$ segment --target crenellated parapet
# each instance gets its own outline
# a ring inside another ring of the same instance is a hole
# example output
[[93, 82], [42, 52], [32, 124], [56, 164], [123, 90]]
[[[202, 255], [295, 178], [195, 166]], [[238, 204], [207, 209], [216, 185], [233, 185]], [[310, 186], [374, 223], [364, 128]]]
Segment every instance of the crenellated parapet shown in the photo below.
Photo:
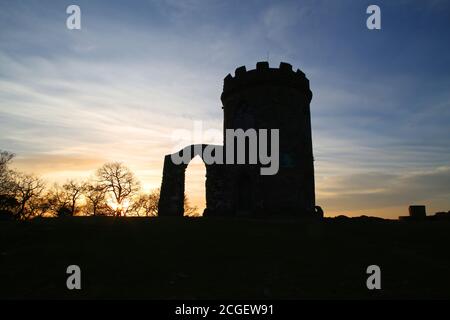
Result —
[[312, 93], [309, 85], [309, 81], [301, 70], [293, 71], [291, 64], [283, 62], [280, 63], [279, 68], [270, 68], [268, 62], [265, 61], [256, 63], [256, 69], [250, 70], [246, 70], [246, 66], [242, 66], [236, 69], [234, 77], [230, 74], [227, 75], [224, 80], [223, 91], [221, 97], [222, 101], [230, 95], [250, 87], [264, 85], [278, 86], [295, 88], [305, 93], [310, 101], [312, 97]]

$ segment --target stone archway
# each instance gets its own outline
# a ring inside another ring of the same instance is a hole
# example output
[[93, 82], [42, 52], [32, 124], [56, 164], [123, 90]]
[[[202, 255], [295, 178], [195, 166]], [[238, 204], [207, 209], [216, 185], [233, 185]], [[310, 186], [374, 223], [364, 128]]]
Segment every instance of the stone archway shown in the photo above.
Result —
[[[191, 145], [184, 148], [175, 154], [165, 155], [162, 182], [158, 207], [158, 216], [184, 216], [185, 171], [190, 161], [198, 155], [204, 161], [203, 156], [203, 151], [209, 145], [205, 144], [199, 145]], [[206, 168], [206, 180], [205, 184], [206, 194], [206, 207], [203, 215], [213, 215], [222, 204], [223, 176], [223, 165], [219, 164], [208, 164], [204, 162]], [[184, 159], [183, 163], [177, 164], [171, 160], [174, 155]], [[223, 148], [220, 146], [214, 146], [217, 148]]]

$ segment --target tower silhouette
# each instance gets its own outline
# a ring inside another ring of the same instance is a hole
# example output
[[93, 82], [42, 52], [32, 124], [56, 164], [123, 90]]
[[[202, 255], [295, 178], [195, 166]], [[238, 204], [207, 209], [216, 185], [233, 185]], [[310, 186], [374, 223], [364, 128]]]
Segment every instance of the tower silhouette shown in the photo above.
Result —
[[[225, 78], [221, 98], [223, 106], [224, 140], [225, 147], [229, 142], [225, 130], [230, 129], [241, 129], [245, 131], [249, 129], [279, 129], [279, 171], [273, 175], [260, 175], [262, 163], [250, 164], [210, 164], [206, 164], [206, 207], [204, 215], [239, 216], [249, 215], [254, 216], [302, 216], [306, 217], [314, 215], [315, 203], [314, 171], [311, 127], [310, 104], [312, 96], [308, 80], [300, 70], [293, 71], [291, 64], [281, 62], [279, 68], [270, 68], [268, 62], [257, 62], [256, 69], [247, 71], [244, 66], [236, 69], [234, 77], [229, 73]], [[175, 165], [168, 154], [165, 158], [159, 208], [159, 215], [183, 215], [184, 174], [187, 164]], [[202, 150], [208, 145], [200, 145], [198, 150]], [[195, 146], [189, 146], [180, 152], [189, 148], [193, 150]], [[223, 151], [226, 159], [226, 147]]]

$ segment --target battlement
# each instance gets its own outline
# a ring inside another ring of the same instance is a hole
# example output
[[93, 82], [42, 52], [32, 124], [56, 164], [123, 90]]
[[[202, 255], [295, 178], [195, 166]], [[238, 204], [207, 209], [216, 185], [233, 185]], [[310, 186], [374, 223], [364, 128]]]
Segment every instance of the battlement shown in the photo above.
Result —
[[309, 87], [309, 81], [301, 70], [298, 69], [294, 72], [291, 64], [283, 62], [280, 63], [279, 68], [270, 68], [268, 61], [256, 63], [256, 69], [246, 71], [246, 66], [242, 66], [236, 69], [234, 78], [231, 74], [227, 75], [224, 80], [223, 92], [221, 96], [222, 101], [227, 96], [235, 92], [252, 86], [263, 85], [274, 85], [292, 87], [300, 90], [306, 93], [310, 101], [312, 97], [312, 93]]

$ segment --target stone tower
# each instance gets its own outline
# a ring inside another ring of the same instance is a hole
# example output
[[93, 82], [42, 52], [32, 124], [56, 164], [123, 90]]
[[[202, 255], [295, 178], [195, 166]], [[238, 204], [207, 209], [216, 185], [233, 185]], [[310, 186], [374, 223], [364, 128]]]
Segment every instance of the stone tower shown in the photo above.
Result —
[[[229, 74], [224, 80], [223, 91], [221, 95], [224, 117], [224, 146], [228, 143], [225, 133], [225, 129], [256, 129], [279, 129], [279, 171], [273, 175], [260, 175], [261, 164], [222, 164], [206, 165], [206, 197], [207, 207], [203, 215], [238, 216], [289, 216], [310, 217], [315, 216], [315, 200], [314, 171], [311, 130], [310, 103], [313, 95], [309, 87], [309, 81], [301, 70], [293, 71], [291, 64], [281, 63], [279, 68], [270, 68], [268, 62], [258, 62], [254, 70], [247, 71], [245, 67], [236, 68], [234, 77]], [[172, 165], [169, 154], [165, 160], [159, 207], [159, 215], [183, 215], [181, 198], [184, 192], [184, 171], [187, 165]], [[222, 151], [226, 154], [226, 148]]]
[[234, 77], [229, 74], [224, 80], [223, 92], [221, 96], [224, 114], [224, 129], [279, 129], [279, 172], [275, 175], [266, 176], [260, 175], [259, 166], [243, 165], [228, 166], [227, 171], [226, 190], [233, 190], [231, 194], [226, 195], [227, 199], [232, 199], [231, 204], [236, 214], [269, 215], [308, 215], [314, 212], [315, 203], [314, 180], [314, 172], [311, 131], [310, 104], [312, 97], [312, 93], [309, 87], [309, 82], [304, 73], [299, 70], [293, 72], [291, 64], [281, 63], [279, 68], [269, 68], [268, 62], [259, 62], [254, 70], [247, 71], [244, 66], [236, 69]]

